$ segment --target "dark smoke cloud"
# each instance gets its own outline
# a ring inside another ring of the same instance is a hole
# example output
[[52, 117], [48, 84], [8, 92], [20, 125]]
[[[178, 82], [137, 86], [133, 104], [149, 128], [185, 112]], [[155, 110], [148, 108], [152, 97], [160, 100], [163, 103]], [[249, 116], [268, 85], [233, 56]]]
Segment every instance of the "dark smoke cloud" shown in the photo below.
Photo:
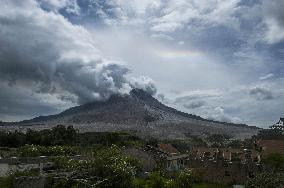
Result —
[[94, 100], [104, 99], [113, 93], [126, 92], [133, 86], [143, 88], [151, 93], [155, 93], [155, 86], [150, 83], [139, 85], [138, 81], [131, 85], [125, 77], [129, 70], [123, 66], [105, 59], [99, 50], [97, 49], [90, 33], [81, 26], [76, 26], [72, 24], [62, 16], [53, 12], [47, 12], [40, 9], [36, 2], [31, 0], [27, 1], [24, 5], [15, 0], [11, 1], [6, 0], [0, 10], [5, 13], [0, 15], [0, 76], [1, 82], [9, 82], [11, 86], [24, 82], [28, 85], [37, 86], [35, 91], [39, 93], [55, 93], [63, 91], [68, 91], [71, 95], [75, 95], [78, 99], [78, 103], [85, 103]]
[[[69, 100], [73, 103], [81, 104], [96, 100], [103, 100], [115, 93], [127, 93], [134, 87], [142, 88], [152, 94], [156, 93], [156, 88], [152, 81], [145, 79], [145, 77], [137, 78], [130, 78], [127, 76], [129, 71], [126, 67], [117, 62], [107, 59], [97, 48], [91, 33], [82, 26], [73, 24], [61, 15], [53, 11], [45, 11], [39, 6], [38, 1], [32, 0], [25, 0], [24, 2], [19, 0], [2, 0], [0, 8], [0, 84], [5, 86], [5, 96], [1, 96], [6, 100], [0, 100], [0, 104], [2, 111], [0, 109], [0, 120], [2, 113], [9, 114], [7, 109], [16, 106], [23, 109], [26, 103], [21, 102], [19, 104], [15, 101], [12, 106], [6, 101], [13, 101], [14, 96], [9, 97], [9, 93], [15, 92], [15, 88], [24, 88], [31, 92], [37, 95], [52, 95], [65, 102]], [[18, 93], [17, 98], [32, 100], [32, 94], [28, 96]], [[41, 102], [35, 107], [42, 108], [47, 104]], [[43, 99], [33, 100], [36, 103]], [[42, 109], [43, 113], [48, 112]]]

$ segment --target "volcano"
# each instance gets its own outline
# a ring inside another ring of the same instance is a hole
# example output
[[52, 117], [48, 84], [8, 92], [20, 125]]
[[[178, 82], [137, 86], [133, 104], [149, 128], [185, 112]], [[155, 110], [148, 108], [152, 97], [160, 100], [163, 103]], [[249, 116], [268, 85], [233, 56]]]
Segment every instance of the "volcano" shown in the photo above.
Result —
[[118, 94], [112, 95], [107, 101], [98, 101], [70, 108], [56, 115], [44, 116], [40, 116], [30, 120], [26, 120], [8, 125], [11, 127], [17, 127], [23, 129], [31, 128], [34, 129], [41, 129], [53, 127], [59, 124], [66, 125], [71, 125], [83, 132], [127, 131], [132, 131], [143, 137], [150, 137], [174, 139], [183, 138], [189, 134], [197, 135], [208, 134], [225, 134], [240, 138], [245, 138], [256, 134], [260, 130], [256, 127], [252, 127], [244, 124], [236, 124], [224, 122], [219, 122], [205, 119], [199, 116], [194, 115], [182, 112], [163, 104], [142, 89], [132, 89], [129, 94], [122, 95]]

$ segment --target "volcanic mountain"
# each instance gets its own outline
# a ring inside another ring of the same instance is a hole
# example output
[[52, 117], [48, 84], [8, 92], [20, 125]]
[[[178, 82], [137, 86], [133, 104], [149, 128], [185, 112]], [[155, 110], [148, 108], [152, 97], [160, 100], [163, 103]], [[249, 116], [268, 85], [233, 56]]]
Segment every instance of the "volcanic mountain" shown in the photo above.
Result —
[[42, 116], [29, 120], [22, 121], [14, 124], [14, 126], [20, 127], [25, 129], [28, 128], [38, 129], [49, 128], [59, 124], [68, 125], [72, 125], [80, 130], [84, 132], [89, 131], [133, 131], [142, 136], [151, 136], [161, 138], [182, 138], [189, 134], [193, 134], [197, 135], [218, 133], [219, 134], [228, 134], [240, 138], [248, 137], [257, 133], [258, 128], [249, 126], [242, 124], [236, 124], [207, 120], [195, 115], [188, 114], [167, 106], [163, 104], [146, 92], [140, 89], [134, 89], [128, 94], [122, 95], [116, 94], [111, 96], [108, 100], [89, 103], [71, 108], [56, 115]]

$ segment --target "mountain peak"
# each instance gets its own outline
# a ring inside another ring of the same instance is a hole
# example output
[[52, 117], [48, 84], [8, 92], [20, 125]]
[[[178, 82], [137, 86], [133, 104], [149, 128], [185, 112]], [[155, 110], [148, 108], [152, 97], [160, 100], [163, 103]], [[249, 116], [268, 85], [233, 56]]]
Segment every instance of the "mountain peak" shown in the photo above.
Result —
[[145, 90], [137, 88], [135, 88], [131, 90], [129, 94], [132, 96], [141, 97], [143, 98], [148, 97], [146, 98], [152, 97], [152, 95], [145, 91]]
[[[94, 130], [104, 131], [125, 130], [134, 130], [143, 132], [143, 134], [152, 134], [143, 126], [150, 124], [157, 134], [167, 134], [182, 135], [187, 132], [202, 134], [203, 132], [220, 133], [231, 133], [236, 134], [249, 132], [249, 133], [257, 131], [245, 125], [238, 125], [227, 123], [207, 120], [195, 115], [185, 113], [164, 105], [143, 89], [136, 88], [131, 90], [129, 94], [115, 94], [105, 101], [97, 101], [74, 107], [71, 108], [57, 115], [38, 117], [31, 120], [19, 122], [19, 124], [23, 124], [27, 125], [37, 123], [50, 126], [61, 124], [80, 126], [83, 130], [83, 126], [89, 126]], [[164, 133], [165, 128], [170, 129]]]

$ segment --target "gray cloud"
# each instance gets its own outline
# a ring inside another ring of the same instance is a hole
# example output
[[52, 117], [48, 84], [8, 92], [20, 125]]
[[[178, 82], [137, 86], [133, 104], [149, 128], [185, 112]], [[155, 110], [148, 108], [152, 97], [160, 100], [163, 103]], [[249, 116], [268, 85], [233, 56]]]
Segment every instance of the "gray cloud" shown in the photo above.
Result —
[[63, 9], [68, 13], [73, 14], [79, 15], [80, 13], [80, 8], [78, 4], [77, 5], [77, 0], [37, 0], [42, 8], [46, 10], [51, 11], [57, 12]]
[[269, 43], [277, 43], [284, 40], [284, 14], [283, 9], [284, 5], [284, 1], [280, 0], [273, 0], [269, 1], [263, 0], [263, 4], [264, 20], [265, 23], [267, 28], [266, 34], [266, 38]]
[[[22, 87], [29, 88], [32, 92], [44, 95], [48, 94], [56, 96], [60, 99], [66, 100], [70, 99], [74, 103], [74, 97], [79, 104], [97, 100], [107, 99], [112, 93], [127, 93], [133, 87], [138, 87], [146, 90], [153, 94], [156, 90], [155, 85], [147, 79], [136, 81], [133, 85], [132, 78], [126, 78], [129, 70], [125, 66], [118, 62], [105, 58], [101, 51], [97, 49], [96, 44], [91, 34], [84, 27], [72, 24], [61, 15], [52, 11], [49, 12], [42, 10], [34, 0], [28, 0], [22, 3], [18, 0], [3, 0], [0, 10], [0, 83], [9, 83], [10, 87]], [[8, 106], [2, 101], [1, 106]]]
[[269, 100], [274, 98], [274, 96], [272, 92], [273, 91], [271, 91], [267, 88], [259, 87], [255, 87], [251, 89], [250, 88], [249, 94], [259, 100]]
[[6, 83], [0, 83], [1, 90], [0, 95], [0, 120], [5, 121], [15, 121], [32, 118], [41, 115], [57, 113], [68, 108], [72, 106], [72, 104], [70, 104], [70, 100], [66, 101], [59, 99], [58, 95], [43, 94], [39, 94], [31, 91], [31, 89], [23, 86], [18, 85], [10, 86]]
[[199, 108], [205, 105], [207, 103], [204, 101], [200, 100], [198, 101], [190, 101], [182, 105], [184, 106], [184, 107], [188, 109], [192, 109]]
[[[1, 30], [0, 32], [1, 48], [0, 58], [1, 62], [0, 75], [3, 80], [12, 80], [16, 85], [18, 80], [27, 82], [38, 85], [37, 92], [48, 93], [56, 92], [57, 87], [69, 91], [77, 96], [80, 103], [107, 97], [111, 94], [123, 89], [127, 83], [124, 77], [128, 70], [122, 66], [113, 63], [105, 59], [95, 47], [88, 32], [79, 26], [73, 26], [62, 17], [52, 13], [48, 13], [35, 8], [28, 13], [21, 11], [11, 12], [11, 15], [1, 16], [0, 21]], [[35, 14], [33, 17], [29, 14]]]
[[[283, 0], [236, 0], [220, 1], [210, 0], [206, 1], [194, 0], [134, 0], [130, 2], [118, 0], [99, 1], [87, 0], [82, 1], [70, 0], [3, 0], [0, 9], [0, 83], [6, 85], [6, 101], [12, 101], [8, 94], [18, 88], [24, 100], [34, 98], [35, 108], [39, 112], [30, 112], [35, 114], [57, 112], [59, 104], [65, 107], [69, 105], [107, 98], [112, 93], [125, 93], [133, 87], [141, 88], [152, 94], [156, 93], [156, 84], [163, 95], [158, 95], [159, 99], [175, 108], [207, 118], [237, 122], [240, 121], [263, 126], [283, 115], [283, 41], [284, 37], [283, 14]], [[6, 120], [9, 116], [9, 104], [2, 100], [1, 105]], [[19, 101], [19, 105], [10, 105], [24, 113], [25, 103]], [[154, 82], [146, 76], [138, 77], [145, 74], [156, 81]], [[27, 90], [31, 95], [23, 95]], [[116, 58], [122, 62], [112, 61]], [[50, 103], [43, 99], [48, 98]], [[174, 93], [170, 89], [178, 91]]]
[[157, 89], [155, 85], [153, 80], [151, 78], [144, 76], [140, 76], [142, 77], [132, 77], [130, 81], [130, 85], [134, 88], [137, 88], [142, 89], [152, 95], [155, 95], [157, 93]]

